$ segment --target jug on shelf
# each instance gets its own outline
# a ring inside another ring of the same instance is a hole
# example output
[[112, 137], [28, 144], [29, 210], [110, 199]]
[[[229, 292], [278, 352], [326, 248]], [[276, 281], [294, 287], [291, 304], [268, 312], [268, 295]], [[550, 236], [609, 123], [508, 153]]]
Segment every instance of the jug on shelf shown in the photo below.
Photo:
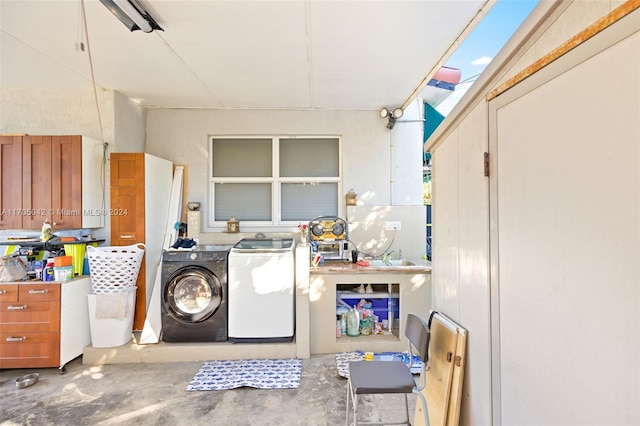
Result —
[[356, 337], [360, 335], [359, 325], [360, 325], [359, 313], [355, 308], [350, 309], [348, 313], [346, 314], [347, 318], [347, 335], [351, 337]]

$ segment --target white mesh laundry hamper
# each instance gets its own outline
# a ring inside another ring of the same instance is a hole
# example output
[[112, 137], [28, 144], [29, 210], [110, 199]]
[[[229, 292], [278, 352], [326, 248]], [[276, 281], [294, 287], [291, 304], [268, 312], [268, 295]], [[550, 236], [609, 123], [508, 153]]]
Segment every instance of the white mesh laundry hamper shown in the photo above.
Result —
[[135, 286], [145, 248], [145, 244], [139, 243], [134, 245], [124, 246], [114, 246], [96, 247], [88, 246], [87, 250], [93, 294], [101, 294], [116, 293], [127, 290], [125, 288]]
[[101, 348], [120, 346], [129, 342], [131, 338], [135, 308], [136, 283], [145, 248], [144, 244], [140, 243], [128, 246], [87, 247], [91, 281], [93, 294], [88, 295], [88, 303], [92, 346]]

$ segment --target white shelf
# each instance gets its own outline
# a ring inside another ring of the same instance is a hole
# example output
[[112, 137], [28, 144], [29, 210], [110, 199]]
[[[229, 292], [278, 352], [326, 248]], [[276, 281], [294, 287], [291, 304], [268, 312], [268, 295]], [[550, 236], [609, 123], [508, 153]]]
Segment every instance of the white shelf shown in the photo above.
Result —
[[362, 293], [351, 291], [337, 291], [337, 296], [341, 299], [351, 299], [362, 298], [366, 299], [369, 298], [374, 299], [378, 299], [399, 298], [399, 293], [394, 293], [378, 291], [375, 291], [371, 293]]
[[352, 337], [352, 336], [343, 335], [340, 337], [336, 337], [336, 342], [366, 341], [367, 342], [396, 342], [400, 340], [396, 334], [398, 332], [397, 328], [392, 332], [386, 331], [382, 334], [378, 334], [362, 335]]

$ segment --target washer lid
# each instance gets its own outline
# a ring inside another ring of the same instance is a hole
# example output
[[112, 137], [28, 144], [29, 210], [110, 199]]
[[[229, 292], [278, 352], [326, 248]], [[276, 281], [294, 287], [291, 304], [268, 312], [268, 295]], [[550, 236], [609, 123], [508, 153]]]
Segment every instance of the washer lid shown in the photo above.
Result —
[[256, 252], [282, 252], [291, 251], [293, 248], [293, 238], [244, 238], [234, 245], [231, 251], [234, 252], [243, 252], [247, 253]]

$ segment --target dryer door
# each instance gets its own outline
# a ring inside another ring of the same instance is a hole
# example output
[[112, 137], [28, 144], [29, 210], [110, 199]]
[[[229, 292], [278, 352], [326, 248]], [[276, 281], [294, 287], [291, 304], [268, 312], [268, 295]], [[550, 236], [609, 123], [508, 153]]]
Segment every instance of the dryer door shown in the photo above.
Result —
[[222, 301], [222, 287], [221, 283], [214, 273], [207, 269], [200, 266], [186, 266], [175, 271], [165, 286], [163, 301], [166, 309], [170, 315], [180, 321], [188, 323], [198, 323], [207, 320], [218, 310]]

